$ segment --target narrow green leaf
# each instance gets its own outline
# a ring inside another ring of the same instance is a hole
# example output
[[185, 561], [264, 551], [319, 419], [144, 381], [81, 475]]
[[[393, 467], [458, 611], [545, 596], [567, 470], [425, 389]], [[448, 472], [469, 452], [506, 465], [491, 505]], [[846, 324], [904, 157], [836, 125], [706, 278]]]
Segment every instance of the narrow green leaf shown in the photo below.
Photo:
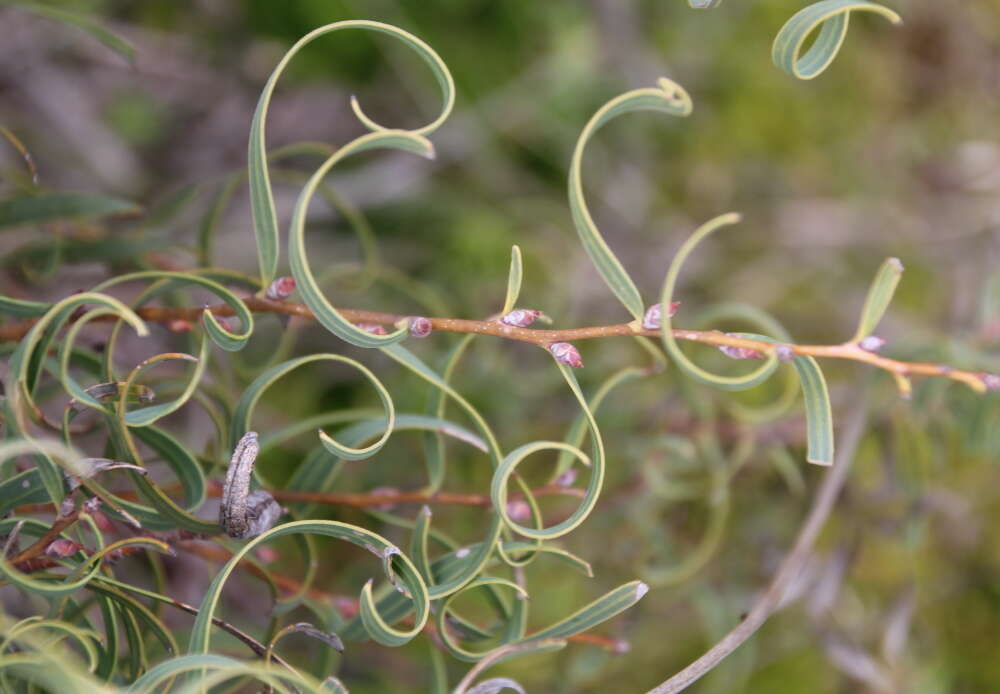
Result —
[[692, 102], [686, 91], [677, 84], [665, 78], [661, 78], [656, 88], [637, 89], [623, 94], [609, 101], [594, 114], [579, 136], [572, 158], [568, 183], [569, 202], [575, 227], [584, 248], [607, 285], [636, 320], [641, 320], [645, 310], [640, 294], [633, 281], [616, 256], [607, 244], [593, 220], [585, 200], [582, 178], [582, 165], [585, 148], [592, 136], [605, 124], [620, 115], [642, 110], [660, 111], [675, 116], [688, 116], [692, 111]]
[[884, 315], [892, 299], [904, 269], [898, 258], [888, 258], [883, 263], [876, 275], [868, 292], [860, 318], [858, 328], [851, 342], [858, 342], [872, 333]]
[[0, 314], [22, 317], [36, 317], [44, 314], [51, 308], [51, 304], [41, 302], [15, 299], [11, 297], [4, 296], [0, 296]]
[[634, 605], [648, 592], [648, 586], [640, 581], [632, 581], [616, 588], [563, 620], [526, 637], [531, 641], [555, 638], [561, 639], [584, 632], [613, 617]]
[[314, 313], [318, 322], [342, 339], [356, 346], [368, 348], [384, 346], [403, 340], [408, 336], [408, 325], [402, 325], [396, 332], [382, 336], [372, 334], [356, 326], [344, 317], [327, 299], [315, 277], [308, 260], [309, 255], [305, 246], [305, 225], [310, 203], [321, 181], [335, 164], [352, 154], [372, 149], [388, 148], [412, 152], [428, 157], [433, 157], [433, 146], [426, 138], [406, 131], [381, 130], [357, 138], [339, 149], [324, 162], [314, 173], [301, 191], [294, 208], [289, 235], [289, 258], [291, 272], [303, 301]]
[[368, 369], [359, 362], [337, 354], [321, 353], [297, 358], [272, 367], [256, 378], [244, 391], [234, 411], [230, 446], [235, 447], [237, 441], [248, 431], [254, 408], [265, 390], [277, 380], [291, 371], [303, 365], [318, 361], [333, 361], [346, 364], [360, 372], [375, 388], [385, 410], [385, 425], [384, 432], [379, 440], [366, 447], [354, 448], [339, 443], [320, 430], [319, 436], [322, 444], [332, 454], [348, 460], [360, 460], [374, 455], [385, 445], [395, 426], [396, 417], [394, 404], [390, 395], [380, 380]]
[[[803, 396], [806, 416], [808, 449], [806, 461], [821, 465], [832, 465], [834, 458], [834, 445], [832, 413], [826, 382], [819, 365], [813, 357], [797, 355], [791, 361], [799, 377]], [[769, 336], [747, 333], [748, 337], [776, 344], [780, 342]]]
[[361, 527], [333, 521], [316, 520], [291, 522], [276, 527], [246, 543], [218, 573], [208, 588], [193, 627], [189, 649], [192, 654], [209, 652], [211, 619], [216, 609], [224, 584], [241, 559], [258, 545], [283, 536], [301, 533], [319, 534], [343, 540], [373, 552], [381, 558], [386, 575], [394, 582], [399, 581], [412, 599], [416, 617], [410, 630], [399, 630], [384, 621], [375, 607], [370, 579], [363, 587], [360, 600], [360, 613], [364, 624], [373, 640], [387, 646], [399, 646], [409, 641], [422, 631], [429, 615], [430, 601], [425, 584], [411, 561], [386, 539]]
[[816, 360], [809, 356], [796, 356], [792, 362], [798, 372], [802, 386], [806, 413], [808, 446], [807, 453], [808, 462], [820, 465], [832, 465], [834, 460], [834, 445], [832, 413], [826, 381]]
[[505, 315], [514, 309], [519, 296], [523, 277], [523, 271], [521, 251], [518, 245], [513, 245], [511, 252], [511, 259], [506, 296], [501, 315]]
[[[673, 335], [669, 311], [662, 314], [661, 336], [667, 352], [685, 374], [703, 383], [725, 390], [737, 391], [751, 388], [761, 383], [771, 376], [777, 368], [778, 362], [775, 354], [769, 354], [764, 362], [756, 369], [746, 375], [730, 377], [714, 374], [700, 367], [684, 354]], [[740, 216], [734, 212], [714, 218], [700, 227], [684, 242], [672, 261], [668, 269], [661, 295], [662, 306], [669, 306], [673, 299], [674, 291], [680, 271], [687, 258], [699, 243], [716, 230], [740, 222]]]
[[[587, 495], [581, 504], [571, 516], [557, 525], [543, 529], [532, 528], [518, 524], [510, 518], [507, 509], [508, 483], [517, 466], [530, 455], [545, 450], [564, 451], [570, 453], [587, 466], [593, 467], [590, 458], [577, 448], [561, 442], [547, 441], [540, 441], [523, 445], [508, 454], [493, 476], [490, 493], [493, 504], [504, 520], [507, 526], [520, 535], [537, 539], [552, 539], [568, 533], [575, 529], [589, 514], [597, 497], [596, 491]], [[592, 474], [590, 486], [596, 488], [599, 492], [602, 475]]]
[[253, 315], [242, 300], [226, 287], [201, 273], [196, 272], [144, 271], [114, 277], [96, 286], [92, 291], [102, 291], [112, 286], [135, 281], [162, 280], [165, 281], [143, 293], [141, 301], [147, 301], [175, 287], [188, 284], [210, 291], [231, 308], [241, 324], [243, 331], [237, 334], [221, 326], [217, 318], [208, 310], [202, 312], [202, 321], [208, 335], [221, 349], [228, 351], [238, 351], [244, 347], [252, 335], [254, 326]]
[[447, 622], [452, 616], [450, 611], [452, 602], [458, 597], [467, 591], [490, 586], [502, 586], [510, 589], [515, 592], [515, 599], [523, 601], [529, 598], [526, 591], [515, 583], [505, 579], [494, 577], [481, 577], [471, 582], [445, 599], [437, 608], [435, 620], [439, 637], [447, 650], [453, 657], [466, 662], [476, 662], [487, 656], [497, 648], [505, 646], [508, 642], [503, 642], [499, 645], [481, 653], [468, 650], [459, 645], [452, 634]]
[[[248, 171], [252, 213], [263, 287], [267, 287], [276, 274], [278, 265], [278, 226], [266, 153], [265, 130], [268, 110], [276, 84], [290, 61], [305, 46], [317, 38], [342, 29], [365, 29], [387, 34], [400, 40], [415, 51], [420, 58], [430, 67], [441, 89], [444, 105], [438, 117], [428, 125], [407, 132], [412, 137], [428, 135], [437, 129], [449, 116], [454, 103], [454, 82], [445, 64], [433, 49], [417, 37], [392, 25], [366, 20], [350, 20], [330, 24], [320, 27], [305, 35], [289, 49], [270, 76], [262, 92], [252, 120], [248, 148]], [[365, 126], [376, 133], [387, 130], [366, 116], [353, 96], [351, 102], [352, 110]]]
[[134, 215], [140, 213], [142, 208], [131, 201], [85, 193], [59, 192], [47, 192], [20, 196], [0, 201], [0, 230], [48, 223], [56, 221], [80, 221], [118, 215], [129, 214]]
[[[895, 25], [902, 21], [898, 14], [885, 6], [864, 0], [822, 0], [802, 9], [786, 22], [777, 35], [772, 46], [772, 57], [775, 65], [795, 77], [805, 80], [813, 79], [826, 70], [835, 58], [847, 34], [850, 14], [855, 11], [873, 12], [884, 17]], [[802, 51], [811, 33], [819, 27], [821, 32], [803, 56]]]

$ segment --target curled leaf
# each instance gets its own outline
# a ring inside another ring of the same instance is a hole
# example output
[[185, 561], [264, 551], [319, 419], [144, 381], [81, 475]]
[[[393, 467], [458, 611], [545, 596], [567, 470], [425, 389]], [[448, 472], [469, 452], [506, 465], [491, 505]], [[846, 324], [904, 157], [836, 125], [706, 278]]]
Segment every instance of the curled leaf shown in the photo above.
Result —
[[[865, 11], [879, 14], [895, 24], [902, 21], [898, 14], [885, 6], [863, 0], [822, 0], [802, 9], [786, 22], [777, 35], [772, 47], [772, 57], [775, 65], [795, 77], [805, 80], [813, 79], [826, 70], [835, 58], [847, 34], [850, 14], [856, 11]], [[811, 33], [820, 27], [819, 35], [805, 54], [801, 54]]]
[[594, 114], [579, 136], [571, 163], [568, 188], [570, 207], [575, 228], [586, 252], [608, 286], [635, 319], [641, 320], [644, 312], [644, 306], [637, 287], [617, 257], [605, 241], [591, 215], [585, 200], [582, 178], [582, 165], [585, 148], [592, 136], [606, 123], [621, 115], [642, 110], [660, 111], [674, 116], [686, 116], [691, 113], [692, 103], [688, 94], [681, 86], [666, 78], [660, 78], [657, 87], [639, 89], [627, 92], [609, 101]]

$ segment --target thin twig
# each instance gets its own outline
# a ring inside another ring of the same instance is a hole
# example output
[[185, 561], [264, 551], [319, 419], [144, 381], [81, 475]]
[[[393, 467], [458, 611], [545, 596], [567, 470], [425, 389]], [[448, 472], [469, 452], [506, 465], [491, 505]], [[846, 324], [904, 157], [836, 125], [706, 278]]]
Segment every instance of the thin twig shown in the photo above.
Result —
[[[470, 320], [451, 318], [429, 318], [433, 331], [481, 334], [534, 344], [546, 348], [555, 343], [601, 338], [633, 336], [659, 337], [659, 330], [646, 330], [634, 322], [558, 330], [546, 330], [511, 326], [496, 320]], [[986, 392], [988, 374], [958, 369], [942, 364], [894, 360], [863, 349], [855, 342], [834, 345], [786, 345], [791, 354], [862, 362], [891, 373], [899, 380], [915, 375], [946, 378], [963, 383], [978, 392]], [[730, 335], [719, 331], [672, 329], [675, 339], [717, 346], [739, 347], [765, 354], [772, 354], [777, 347], [773, 343]], [[198, 322], [205, 308], [185, 307], [141, 307], [136, 312], [145, 321], [165, 323], [176, 321]], [[311, 310], [303, 304], [257, 297], [247, 297], [242, 300], [252, 312], [272, 313], [316, 319]], [[361, 324], [393, 325], [407, 318], [403, 315], [352, 309], [337, 309], [348, 321]], [[34, 319], [0, 326], [0, 341], [15, 341], [23, 338], [34, 323]], [[226, 304], [207, 307], [214, 314], [220, 316], [234, 316], [234, 310]], [[115, 316], [99, 316], [96, 320], [118, 320]]]
[[66, 529], [76, 523], [79, 518], [80, 513], [78, 510], [64, 516], [56, 519], [52, 526], [34, 543], [9, 560], [11, 563], [16, 565], [43, 554], [49, 545]]
[[[402, 491], [385, 490], [374, 493], [333, 493], [290, 490], [275, 490], [271, 492], [277, 501], [316, 503], [347, 506], [361, 508], [404, 503], [443, 504], [487, 507], [492, 505], [492, 498], [488, 495], [469, 493]], [[531, 490], [533, 496], [563, 496], [582, 497], [585, 493], [583, 489], [550, 485]], [[516, 500], [524, 496], [511, 495]]]
[[682, 691], [710, 671], [754, 634], [778, 608], [789, 586], [800, 574], [848, 476], [867, 419], [867, 401], [863, 399], [854, 408], [846, 425], [836, 460], [817, 491], [814, 504], [796, 539], [794, 546], [782, 563], [767, 590], [758, 600], [743, 620], [705, 653], [682, 670], [651, 690], [646, 694], [675, 694]]

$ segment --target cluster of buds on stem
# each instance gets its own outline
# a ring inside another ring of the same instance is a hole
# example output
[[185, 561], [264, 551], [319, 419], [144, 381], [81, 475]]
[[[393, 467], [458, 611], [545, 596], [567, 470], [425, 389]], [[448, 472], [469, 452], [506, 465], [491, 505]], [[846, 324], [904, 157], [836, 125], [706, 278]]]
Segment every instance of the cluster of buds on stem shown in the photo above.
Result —
[[267, 289], [265, 295], [267, 299], [281, 301], [290, 297], [296, 288], [296, 282], [294, 278], [288, 276], [285, 276], [274, 279]]
[[[662, 305], [658, 303], [649, 307], [646, 311], [643, 317], [642, 324], [643, 329], [648, 330], [659, 330], [662, 326]], [[668, 317], [673, 317], [676, 313], [680, 305], [680, 302], [671, 302], [668, 313]]]

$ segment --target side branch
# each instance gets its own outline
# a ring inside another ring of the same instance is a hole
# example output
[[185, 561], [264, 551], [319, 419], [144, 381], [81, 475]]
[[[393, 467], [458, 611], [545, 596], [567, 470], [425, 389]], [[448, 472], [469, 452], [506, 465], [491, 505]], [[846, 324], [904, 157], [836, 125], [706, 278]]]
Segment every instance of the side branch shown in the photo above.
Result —
[[[864, 349], [857, 343], [851, 342], [835, 345], [781, 345], [732, 335], [719, 331], [672, 329], [675, 339], [722, 347], [740, 348], [761, 354], [770, 354], [780, 347], [788, 354], [855, 361], [865, 363], [893, 374], [906, 394], [905, 380], [912, 376], [942, 377], [965, 384], [977, 392], [1000, 390], [1000, 375], [958, 369], [943, 364], [895, 360]], [[556, 330], [525, 328], [506, 324], [498, 320], [469, 320], [453, 318], [427, 318], [433, 331], [479, 334], [530, 343], [545, 348], [557, 343], [599, 338], [634, 336], [659, 337], [659, 330], [644, 329], [635, 322]], [[219, 317], [232, 316], [235, 312], [227, 304], [201, 308], [141, 307], [136, 312], [143, 320], [168, 324], [192, 324], [197, 322], [206, 308]], [[305, 304], [259, 297], [249, 297], [242, 299], [253, 312], [296, 316], [312, 320], [316, 317]], [[391, 326], [406, 320], [411, 316], [354, 309], [337, 309], [345, 318], [357, 324]], [[34, 320], [0, 325], [0, 342], [20, 340], [30, 329]], [[116, 320], [115, 316], [103, 316], [100, 320]]]

